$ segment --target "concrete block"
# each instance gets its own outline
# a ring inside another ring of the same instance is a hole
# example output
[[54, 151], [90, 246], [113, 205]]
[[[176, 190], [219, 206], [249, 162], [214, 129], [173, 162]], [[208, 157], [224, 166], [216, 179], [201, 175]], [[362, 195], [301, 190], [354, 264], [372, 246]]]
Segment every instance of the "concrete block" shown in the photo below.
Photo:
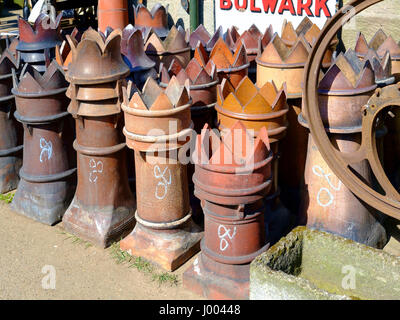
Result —
[[259, 256], [250, 264], [250, 299], [256, 300], [269, 299], [299, 300], [308, 299], [320, 299], [324, 300], [335, 299], [400, 299], [400, 257], [393, 256], [385, 252], [327, 233], [302, 227], [298, 227], [263, 254]]

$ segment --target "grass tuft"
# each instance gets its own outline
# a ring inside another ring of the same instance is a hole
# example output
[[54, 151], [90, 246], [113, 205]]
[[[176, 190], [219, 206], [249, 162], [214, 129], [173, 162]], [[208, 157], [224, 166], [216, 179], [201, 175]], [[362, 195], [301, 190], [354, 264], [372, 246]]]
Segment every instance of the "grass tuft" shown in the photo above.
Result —
[[179, 281], [177, 275], [167, 272], [164, 272], [160, 273], [156, 273], [152, 275], [152, 281], [153, 281], [157, 282], [159, 286], [164, 284], [168, 284], [171, 286], [176, 285], [174, 286], [178, 285]]
[[5, 203], [10, 204], [12, 201], [14, 197], [15, 193], [16, 192], [10, 192], [6, 194], [0, 194], [0, 201], [4, 201]]
[[121, 264], [130, 263], [132, 260], [132, 256], [130, 255], [126, 252], [121, 250], [119, 246], [119, 242], [114, 242], [110, 247], [110, 252], [112, 257], [116, 262], [117, 264]]
[[[128, 268], [134, 268], [140, 272], [147, 275], [151, 276], [152, 281], [158, 283], [159, 286], [166, 285], [175, 286], [179, 284], [178, 276], [170, 272], [157, 272], [157, 271], [154, 265], [142, 257], [132, 256], [127, 252], [120, 249], [119, 242], [114, 242], [108, 249], [111, 256], [117, 264], [124, 265], [124, 264], [128, 266]], [[85, 246], [85, 249], [93, 245], [89, 242], [85, 241], [74, 235], [68, 233], [64, 231], [60, 231], [59, 233], [65, 236], [65, 240], [71, 240], [75, 244], [81, 244]]]
[[127, 264], [129, 268], [134, 268], [143, 273], [149, 275], [151, 275], [152, 281], [156, 282], [160, 285], [168, 284], [171, 286], [178, 285], [179, 281], [177, 276], [169, 272], [164, 272], [158, 273], [153, 265], [148, 261], [142, 257], [132, 256], [127, 252], [120, 249], [119, 242], [114, 242], [110, 247], [110, 254], [117, 264]]
[[86, 249], [94, 245], [91, 243], [76, 236], [68, 233], [64, 231], [59, 232], [59, 233], [66, 236], [64, 240], [71, 240], [73, 244], [76, 244], [83, 245], [85, 248]]
[[150, 262], [141, 257], [132, 257], [133, 262], [129, 265], [130, 268], [133, 267], [137, 269], [139, 271], [145, 273], [152, 273], [154, 272], [154, 268], [151, 264]]

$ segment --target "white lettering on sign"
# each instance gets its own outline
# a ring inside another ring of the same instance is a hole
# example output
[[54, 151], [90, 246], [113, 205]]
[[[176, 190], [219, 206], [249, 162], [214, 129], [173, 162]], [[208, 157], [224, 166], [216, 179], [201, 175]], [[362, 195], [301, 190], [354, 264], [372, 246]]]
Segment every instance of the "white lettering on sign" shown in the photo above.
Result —
[[219, 225], [218, 230], [218, 236], [220, 240], [220, 249], [221, 251], [225, 251], [229, 246], [229, 244], [228, 240], [232, 240], [235, 236], [237, 231], [236, 226], [234, 227], [233, 232], [231, 232], [232, 230], [223, 225]]
[[239, 28], [240, 33], [246, 30], [254, 23], [263, 33], [271, 23], [274, 31], [280, 33], [284, 19], [293, 23], [295, 28], [307, 15], [321, 30], [327, 19], [335, 15], [337, 0], [215, 0], [215, 13], [216, 27], [221, 25], [224, 31], [234, 25]]
[[40, 161], [42, 164], [45, 159], [50, 160], [52, 156], [53, 152], [53, 148], [52, 143], [51, 141], [47, 141], [43, 138], [40, 138], [40, 146], [41, 150], [40, 155]]
[[[160, 179], [156, 187], [155, 193], [155, 197], [159, 200], [163, 200], [166, 196], [168, 191], [168, 187], [171, 183], [171, 172], [167, 165], [164, 169], [162, 173], [160, 168], [157, 164], [154, 168], [154, 176], [156, 179]], [[165, 177], [167, 176], [168, 178]]]
[[[317, 203], [322, 207], [326, 207], [330, 206], [333, 202], [334, 201], [334, 197], [331, 191], [327, 188], [326, 187], [322, 187], [317, 194]], [[329, 186], [335, 191], [340, 191], [342, 183], [339, 179], [336, 187], [332, 182], [330, 176], [331, 178], [332, 173], [325, 173], [325, 171], [320, 166], [316, 165], [312, 168], [313, 173], [317, 176], [323, 178], [327, 181]], [[325, 202], [321, 200], [323, 194], [326, 194], [328, 199]]]
[[89, 162], [89, 166], [90, 170], [89, 175], [89, 181], [92, 183], [96, 183], [98, 179], [98, 174], [103, 172], [104, 166], [102, 161], [97, 161], [96, 163], [96, 160], [92, 158]]

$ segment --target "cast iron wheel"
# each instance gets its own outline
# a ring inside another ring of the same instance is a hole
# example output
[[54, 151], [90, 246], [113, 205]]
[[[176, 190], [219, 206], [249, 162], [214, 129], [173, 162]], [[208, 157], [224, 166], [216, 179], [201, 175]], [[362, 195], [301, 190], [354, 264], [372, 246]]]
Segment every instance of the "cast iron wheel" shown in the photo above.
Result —
[[[354, 0], [338, 11], [323, 29], [312, 50], [305, 68], [304, 83], [304, 100], [303, 110], [308, 119], [310, 131], [323, 158], [337, 177], [358, 197], [374, 208], [396, 219], [400, 219], [400, 195], [388, 179], [383, 169], [377, 152], [376, 135], [378, 115], [384, 110], [388, 111], [394, 106], [400, 106], [400, 83], [377, 90], [363, 110], [362, 145], [357, 152], [345, 154], [337, 150], [331, 143], [324, 129], [319, 110], [317, 89], [319, 72], [324, 54], [331, 41], [341, 28], [344, 23], [360, 12], [375, 4], [384, 0]], [[350, 168], [351, 164], [360, 162], [364, 159], [368, 161], [377, 180], [383, 190], [382, 194], [362, 181]]]

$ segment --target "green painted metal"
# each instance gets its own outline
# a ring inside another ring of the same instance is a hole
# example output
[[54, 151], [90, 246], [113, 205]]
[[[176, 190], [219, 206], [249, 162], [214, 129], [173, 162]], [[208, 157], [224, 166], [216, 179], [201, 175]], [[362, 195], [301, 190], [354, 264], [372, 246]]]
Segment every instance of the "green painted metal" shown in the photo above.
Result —
[[199, 15], [198, 4], [198, 0], [190, 0], [189, 6], [190, 20], [190, 27], [191, 31], [193, 31], [198, 27], [199, 23]]

